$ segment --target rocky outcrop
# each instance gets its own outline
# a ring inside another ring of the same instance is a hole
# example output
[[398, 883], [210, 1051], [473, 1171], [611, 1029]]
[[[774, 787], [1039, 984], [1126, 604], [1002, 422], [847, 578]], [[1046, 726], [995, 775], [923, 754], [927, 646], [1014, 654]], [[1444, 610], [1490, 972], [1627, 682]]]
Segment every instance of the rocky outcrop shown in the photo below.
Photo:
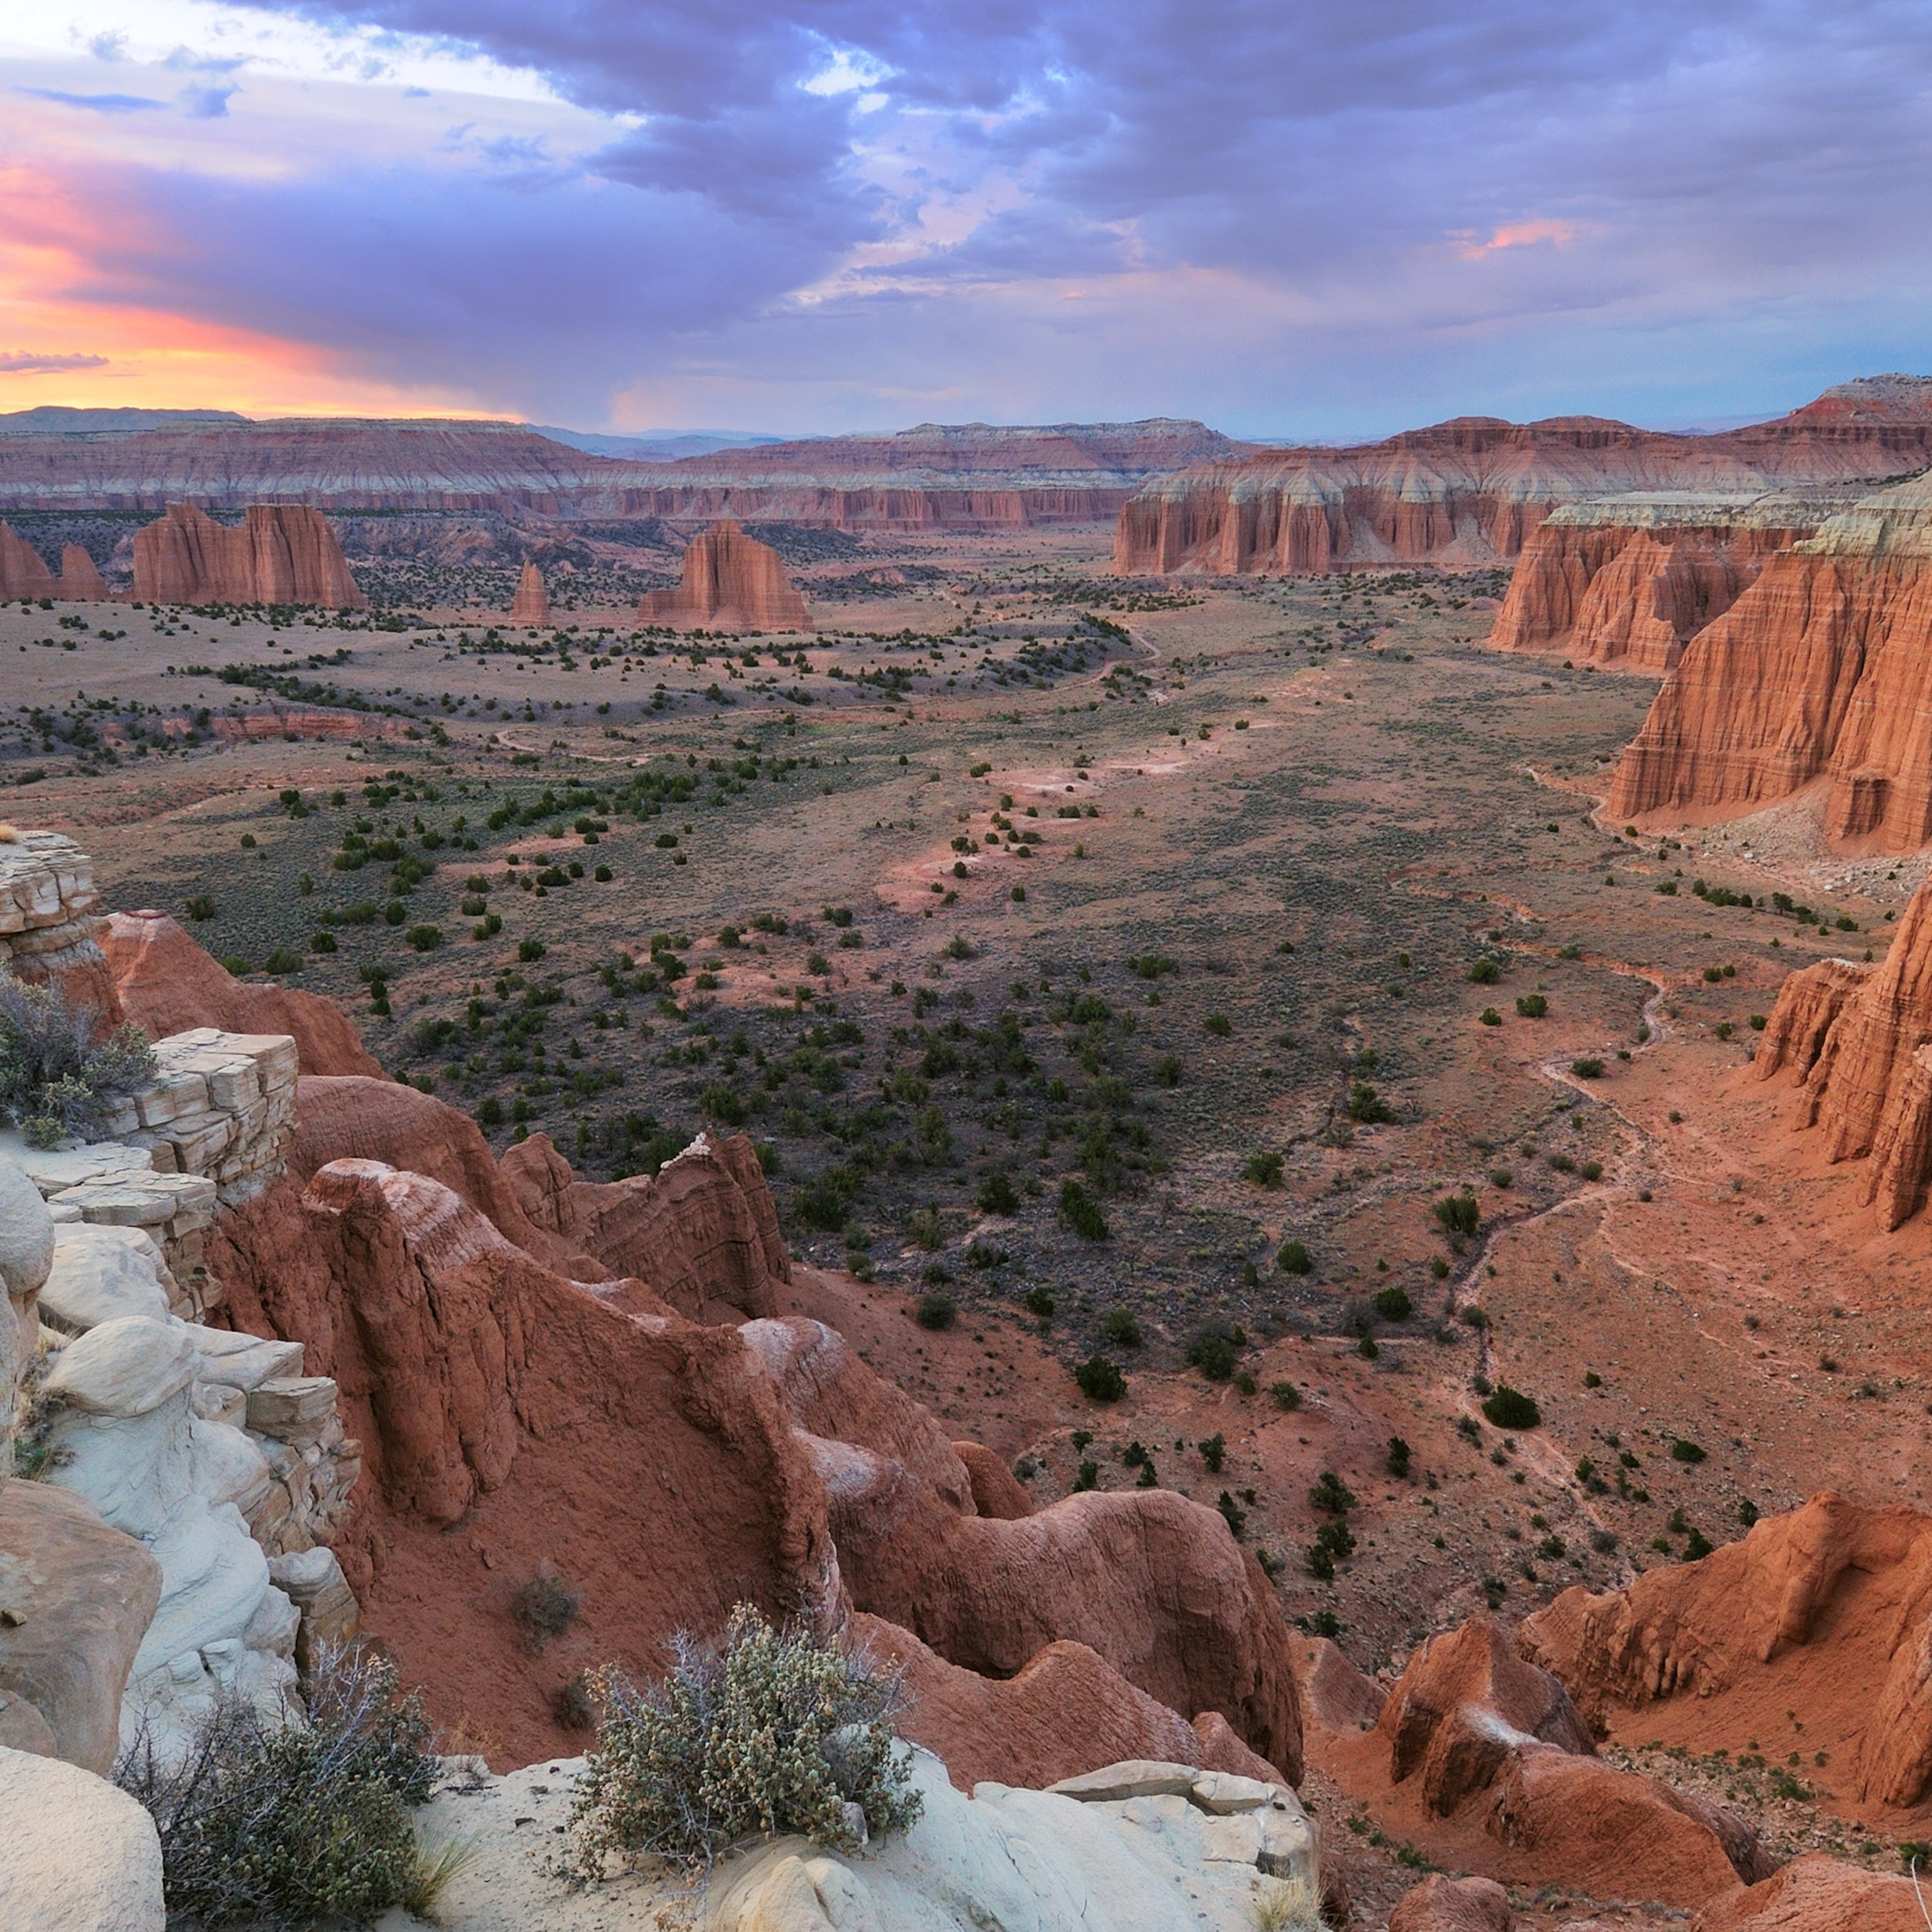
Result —
[[1489, 1788], [1520, 1747], [1533, 1739], [1583, 1756], [1594, 1752], [1588, 1732], [1559, 1682], [1518, 1655], [1492, 1619], [1478, 1616], [1418, 1649], [1389, 1696], [1377, 1722], [1389, 1743], [1390, 1778], [1396, 1784], [1419, 1775], [1424, 1802], [1438, 1816], [1449, 1816], [1476, 1792]]
[[550, 622], [550, 601], [542, 572], [534, 560], [524, 564], [509, 616], [512, 626], [540, 627]]
[[1888, 852], [1912, 850], [1932, 839], [1932, 749], [1918, 722], [1932, 699], [1932, 484], [1924, 478], [1867, 496], [1768, 561], [1729, 610], [1694, 636], [1618, 766], [1606, 809], [1615, 818], [1712, 820], [1758, 810], [1814, 788], [1822, 792], [1826, 838], [1834, 846]]
[[0, 1747], [0, 1815], [8, 1820], [4, 1853], [0, 1853], [0, 1924], [27, 1932], [162, 1932], [166, 1922], [160, 1845], [154, 1822], [135, 1800], [88, 1769]]
[[192, 505], [174, 502], [160, 520], [137, 531], [134, 541], [134, 590], [136, 600], [148, 603], [294, 605], [358, 610], [368, 608], [327, 520], [319, 509], [293, 504], [248, 505], [241, 527], [220, 525]]
[[1839, 391], [1774, 422], [1712, 436], [1662, 434], [1596, 418], [1558, 417], [1522, 425], [1487, 418], [1462, 418], [1360, 448], [1285, 449], [1193, 465], [1150, 482], [1120, 510], [1113, 562], [1121, 574], [1322, 572], [1408, 562], [1463, 568], [1513, 558], [1558, 506], [1636, 491], [1748, 496], [1789, 486], [1894, 477], [1932, 461], [1932, 382], [1895, 378], [1882, 410]]
[[1809, 501], [1782, 494], [1736, 502], [1672, 496], [1622, 497], [1558, 508], [1533, 532], [1524, 545], [1488, 644], [1499, 650], [1560, 655], [1572, 662], [1596, 664], [1660, 676], [1676, 667], [1690, 638], [1730, 608], [1775, 552], [1814, 532], [1834, 505], [1820, 492]]
[[0, 599], [52, 598], [57, 593], [57, 583], [38, 553], [21, 538], [3, 520], [0, 520]]
[[1780, 1704], [1803, 1703], [1808, 1748], [1828, 1750], [1840, 1783], [1866, 1802], [1901, 1807], [1918, 1803], [1932, 1783], [1932, 1700], [1923, 1665], [1926, 1631], [1932, 1612], [1932, 1516], [1908, 1508], [1869, 1508], [1826, 1492], [1790, 1514], [1762, 1519], [1745, 1538], [1700, 1561], [1649, 1571], [1626, 1590], [1594, 1597], [1575, 1587], [1526, 1621], [1520, 1638], [1526, 1655], [1562, 1680], [1585, 1714], [1599, 1724], [1673, 1698], [1696, 1696], [1718, 1720], [1730, 1700], [1749, 1707], [1756, 1688], [1775, 1680]]
[[702, 1932], [824, 1932], [834, 1925], [889, 1932], [984, 1932], [996, 1926], [1032, 1932], [1252, 1932], [1264, 1907], [1281, 1932], [1319, 1932], [1313, 1829], [1291, 1792], [1276, 1785], [1203, 1775], [1186, 1764], [1108, 1766], [1099, 1788], [1129, 1795], [1089, 1796], [982, 1782], [970, 1797], [954, 1788], [937, 1758], [915, 1749], [908, 1768], [922, 1811], [908, 1832], [876, 1839], [857, 1856], [824, 1850], [796, 1836], [752, 1843], [719, 1864], [698, 1900], [679, 1874], [646, 1870], [612, 1892], [570, 1892], [529, 1849], [566, 1828], [583, 1760], [551, 1757], [526, 1771], [440, 1792], [422, 1815], [433, 1840], [472, 1841], [476, 1852], [439, 1899], [438, 1921], [451, 1932], [497, 1932], [540, 1925], [557, 1932], [587, 1932], [618, 1922], [648, 1926], [677, 1913]]
[[62, 601], [106, 601], [112, 594], [90, 554], [80, 544], [68, 543], [63, 546], [59, 586], [55, 594]]
[[1922, 1210], [1932, 1179], [1932, 887], [1922, 886], [1906, 906], [1886, 959], [1876, 965], [1830, 959], [1791, 974], [1780, 989], [1754, 1064], [1759, 1078], [1794, 1079], [1800, 1089], [1791, 1122], [1798, 1129], [1821, 1128], [1828, 1160], [1864, 1162], [1864, 1196], [1888, 1232]]
[[1910, 1878], [1875, 1873], [1820, 1852], [1804, 1853], [1760, 1882], [1726, 1893], [1707, 1906], [1691, 1923], [1690, 1932], [1924, 1932], [1925, 1918]]
[[112, 1029], [124, 1017], [101, 944], [106, 932], [89, 856], [65, 836], [44, 830], [26, 830], [0, 836], [0, 972], [29, 983], [56, 985], [70, 1004], [92, 1012], [103, 1029]]
[[977, 1442], [956, 1442], [952, 1446], [969, 1476], [976, 1513], [980, 1516], [1004, 1520], [1016, 1520], [1035, 1514], [1034, 1502], [1004, 1462], [993, 1452]]
[[752, 1142], [742, 1133], [713, 1142], [703, 1133], [652, 1177], [636, 1176], [608, 1184], [578, 1181], [547, 1136], [538, 1133], [505, 1150], [500, 1171], [530, 1225], [596, 1258], [605, 1275], [644, 1280], [659, 1297], [694, 1319], [732, 1318], [770, 1312], [776, 1289], [790, 1280], [790, 1259]]
[[255, 985], [235, 979], [165, 912], [142, 910], [110, 914], [98, 935], [120, 1010], [154, 1039], [207, 1027], [242, 1034], [285, 1034], [292, 1036], [302, 1074], [383, 1076], [380, 1065], [364, 1048], [352, 1022], [333, 1003], [319, 996], [276, 985]]
[[640, 602], [636, 616], [639, 625], [736, 632], [794, 633], [813, 630], [803, 597], [791, 584], [776, 550], [746, 535], [736, 520], [720, 521], [693, 539], [685, 551], [679, 589], [648, 592]]

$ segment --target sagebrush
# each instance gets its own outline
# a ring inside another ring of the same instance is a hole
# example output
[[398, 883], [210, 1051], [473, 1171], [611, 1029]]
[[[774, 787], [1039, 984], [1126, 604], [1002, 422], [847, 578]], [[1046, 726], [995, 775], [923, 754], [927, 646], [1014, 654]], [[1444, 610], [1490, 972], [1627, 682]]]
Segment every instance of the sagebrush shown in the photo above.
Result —
[[68, 1136], [97, 1137], [104, 1131], [116, 1104], [145, 1087], [154, 1077], [154, 1060], [146, 1035], [131, 1024], [110, 1028], [101, 1012], [83, 1004], [70, 1004], [59, 991], [0, 974], [0, 1116], [20, 1126], [31, 1146], [52, 1147]]
[[440, 1768], [418, 1696], [401, 1694], [394, 1664], [360, 1651], [334, 1650], [317, 1658], [305, 1723], [298, 1712], [265, 1714], [243, 1699], [224, 1696], [202, 1720], [185, 1756], [164, 1753], [144, 1732], [116, 1766], [115, 1780], [151, 1813], [160, 1840], [170, 1924], [260, 1928], [260, 1932], [303, 1932], [320, 1922], [365, 1925], [392, 1906], [436, 1888], [452, 1869], [449, 1854], [422, 1852], [409, 1812], [429, 1797]]
[[775, 1629], [753, 1605], [734, 1609], [722, 1646], [708, 1648], [682, 1633], [674, 1640], [674, 1665], [660, 1681], [640, 1688], [610, 1668], [592, 1680], [602, 1713], [596, 1744], [576, 1792], [572, 1821], [572, 1852], [564, 1868], [580, 1882], [603, 1877], [611, 1864], [653, 1858], [704, 1869], [736, 1841], [795, 1832], [827, 1849], [854, 1851], [865, 1837], [906, 1829], [922, 1808], [894, 1726], [905, 1702], [900, 1679], [862, 1652], [849, 1655], [801, 1630]]

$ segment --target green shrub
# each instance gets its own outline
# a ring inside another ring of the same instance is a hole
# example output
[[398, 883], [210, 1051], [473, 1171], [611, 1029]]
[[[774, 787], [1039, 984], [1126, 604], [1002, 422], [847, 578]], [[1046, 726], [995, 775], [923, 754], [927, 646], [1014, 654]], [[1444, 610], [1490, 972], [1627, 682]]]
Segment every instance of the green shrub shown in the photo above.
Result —
[[1546, 1016], [1549, 1009], [1547, 998], [1541, 993], [1533, 993], [1516, 998], [1515, 1003], [1516, 1011], [1519, 1017], [1532, 1019], [1539, 1019]]
[[1532, 1397], [1505, 1384], [1499, 1385], [1482, 1403], [1483, 1414], [1495, 1427], [1508, 1430], [1526, 1430], [1539, 1427], [1541, 1419], [1539, 1407]]
[[518, 958], [520, 963], [534, 963], [541, 960], [546, 956], [548, 948], [544, 943], [534, 938], [526, 938], [518, 942]]
[[1246, 1512], [1237, 1505], [1229, 1492], [1223, 1490], [1217, 1497], [1216, 1508], [1222, 1516], [1232, 1534], [1236, 1540], [1244, 1540], [1246, 1517]]
[[1574, 1076], [1582, 1079], [1594, 1079], [1601, 1078], [1605, 1070], [1604, 1061], [1600, 1058], [1585, 1057], [1573, 1061], [1570, 1070]]
[[1376, 1311], [1384, 1318], [1391, 1322], [1405, 1321], [1412, 1312], [1413, 1304], [1407, 1293], [1399, 1286], [1391, 1285], [1378, 1292], [1372, 1299]]
[[1123, 1400], [1127, 1393], [1126, 1380], [1117, 1366], [1107, 1358], [1095, 1354], [1079, 1364], [1074, 1372], [1076, 1382], [1083, 1394], [1096, 1402], [1111, 1402]]
[[926, 1252], [935, 1252], [944, 1246], [944, 1235], [940, 1216], [936, 1208], [928, 1205], [914, 1210], [908, 1222], [908, 1232], [915, 1244]]
[[48, 1147], [68, 1136], [99, 1138], [117, 1105], [146, 1086], [153, 1076], [154, 1061], [146, 1034], [130, 1023], [111, 1030], [98, 1011], [70, 1002], [60, 990], [0, 976], [0, 1118], [18, 1123], [31, 1146]]
[[866, 1651], [849, 1655], [802, 1630], [776, 1630], [753, 1606], [741, 1603], [733, 1612], [722, 1649], [707, 1650], [683, 1633], [674, 1640], [674, 1666], [658, 1682], [640, 1688], [614, 1668], [596, 1672], [591, 1681], [602, 1718], [572, 1806], [570, 1871], [584, 1881], [602, 1877], [609, 1860], [666, 1859], [704, 1869], [739, 1839], [796, 1833], [827, 1849], [852, 1852], [860, 1842], [847, 1805], [858, 1806], [868, 1833], [878, 1837], [908, 1828], [922, 1807], [893, 1726], [904, 1701], [898, 1675], [881, 1671]]
[[1357, 1498], [1334, 1471], [1324, 1471], [1317, 1483], [1309, 1491], [1310, 1505], [1318, 1512], [1336, 1516], [1345, 1515], [1354, 1505]]
[[151, 1814], [160, 1837], [169, 1922], [304, 1932], [318, 1921], [364, 1924], [423, 1889], [422, 1856], [409, 1813], [428, 1798], [440, 1768], [418, 1697], [400, 1696], [394, 1664], [362, 1652], [324, 1652], [312, 1678], [307, 1724], [288, 1725], [239, 1697], [224, 1697], [199, 1724], [186, 1756], [161, 1753], [145, 1732], [122, 1755], [114, 1779]]
[[439, 928], [432, 924], [420, 924], [410, 928], [405, 936], [408, 944], [416, 951], [425, 952], [436, 949], [442, 944], [442, 936]]
[[1476, 1233], [1480, 1216], [1479, 1206], [1473, 1193], [1466, 1192], [1442, 1198], [1435, 1204], [1434, 1213], [1439, 1223], [1450, 1235], [1467, 1238]]
[[1307, 1276], [1313, 1271], [1314, 1262], [1311, 1252], [1304, 1244], [1298, 1239], [1292, 1239], [1284, 1244], [1276, 1255], [1276, 1265], [1282, 1271], [1294, 1276]]
[[270, 952], [264, 964], [264, 970], [272, 974], [284, 974], [300, 971], [304, 963], [302, 956], [286, 947], [278, 945]]
[[504, 1117], [501, 1102], [497, 1096], [492, 1095], [485, 1097], [478, 1106], [475, 1117], [480, 1125], [487, 1127], [494, 1127], [500, 1125]]
[[1131, 1310], [1118, 1307], [1110, 1311], [1102, 1324], [1102, 1334], [1108, 1342], [1123, 1347], [1139, 1348], [1144, 1338], [1136, 1316]]
[[310, 950], [318, 954], [332, 954], [338, 951], [338, 942], [332, 934], [326, 931], [319, 931], [313, 935], [310, 942]]
[[1291, 1381], [1282, 1380], [1270, 1384], [1268, 1391], [1276, 1408], [1288, 1413], [1299, 1409], [1301, 1402], [1300, 1394], [1298, 1386]]
[[1398, 1436], [1388, 1438], [1385, 1465], [1388, 1473], [1398, 1478], [1406, 1478], [1410, 1473], [1413, 1453], [1410, 1445], [1402, 1438]]
[[1471, 982], [1480, 985], [1492, 985], [1498, 982], [1502, 976], [1500, 967], [1496, 962], [1486, 958], [1478, 960], [1468, 970], [1468, 978]]
[[218, 908], [216, 902], [211, 895], [202, 893], [190, 896], [183, 902], [183, 910], [189, 919], [198, 922], [210, 920], [218, 916]]
[[1232, 1023], [1228, 1016], [1217, 1012], [1209, 1015], [1204, 1022], [1205, 1030], [1212, 1036], [1220, 1038], [1228, 1037], [1232, 1032]]
[[1022, 1298], [1023, 1306], [1042, 1322], [1050, 1322], [1055, 1311], [1055, 1300], [1051, 1292], [1042, 1286], [1036, 1286], [1028, 1289]]
[[1208, 1380], [1224, 1383], [1232, 1378], [1238, 1359], [1235, 1337], [1218, 1321], [1204, 1324], [1190, 1338], [1186, 1352], [1188, 1364], [1199, 1369]]
[[1594, 1160], [1585, 1162], [1580, 1170], [1581, 1177], [1586, 1182], [1595, 1183], [1602, 1179], [1604, 1171], [1602, 1162]]
[[1359, 1080], [1351, 1085], [1346, 1109], [1349, 1120], [1365, 1124], [1393, 1122], [1395, 1115], [1373, 1086]]
[[1672, 1442], [1670, 1453], [1673, 1460], [1688, 1465], [1700, 1463], [1706, 1460], [1706, 1452], [1695, 1442], [1683, 1438], [1678, 1438]]
[[1070, 1227], [1084, 1238], [1096, 1241], [1108, 1239], [1109, 1230], [1105, 1216], [1098, 1204], [1078, 1183], [1070, 1179], [1062, 1183], [1058, 1211]]
[[1497, 1027], [1502, 1024], [1502, 1016], [1494, 1006], [1485, 1006], [1478, 1016], [1480, 1022], [1486, 1026]]
[[976, 1194], [977, 1204], [983, 1212], [1008, 1216], [1016, 1212], [1020, 1205], [1019, 1196], [1008, 1175], [1002, 1170], [986, 1176]]
[[1243, 1170], [1244, 1179], [1257, 1186], [1270, 1188], [1280, 1186], [1286, 1164], [1281, 1154], [1271, 1151], [1259, 1151], [1248, 1156]]
[[523, 1628], [531, 1648], [539, 1652], [553, 1639], [565, 1634], [577, 1620], [581, 1611], [581, 1597], [547, 1565], [518, 1589], [512, 1600], [511, 1612]]
[[915, 1318], [921, 1327], [935, 1332], [952, 1328], [957, 1320], [957, 1305], [951, 1296], [937, 1286], [928, 1289], [920, 1298], [915, 1310]]

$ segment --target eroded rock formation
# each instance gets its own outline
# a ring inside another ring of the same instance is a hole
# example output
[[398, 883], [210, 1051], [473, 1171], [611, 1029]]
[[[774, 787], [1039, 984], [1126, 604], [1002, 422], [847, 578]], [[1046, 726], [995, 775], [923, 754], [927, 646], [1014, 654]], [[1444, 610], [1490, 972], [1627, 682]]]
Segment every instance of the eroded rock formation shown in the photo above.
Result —
[[1693, 1698], [1706, 1733], [1733, 1709], [1754, 1726], [1759, 1710], [1803, 1703], [1808, 1748], [1827, 1750], [1840, 1785], [1865, 1801], [1898, 1807], [1919, 1803], [1932, 1781], [1932, 1694], [1923, 1668], [1928, 1620], [1932, 1618], [1932, 1516], [1907, 1508], [1872, 1508], [1825, 1492], [1792, 1514], [1761, 1520], [1744, 1538], [1699, 1562], [1651, 1570], [1625, 1590], [1594, 1596], [1574, 1587], [1525, 1622], [1520, 1637], [1526, 1655], [1561, 1679], [1587, 1717], [1612, 1724], [1620, 1713], [1642, 1711], [1653, 1736], [1656, 1706]]
[[1488, 643], [1496, 650], [1558, 654], [1574, 662], [1610, 665], [1660, 676], [1676, 667], [1690, 638], [1730, 608], [1775, 552], [1814, 532], [1832, 506], [1822, 496], [1812, 503], [1784, 494], [1737, 503], [1648, 496], [1561, 506], [1536, 528], [1525, 544]]
[[218, 524], [193, 505], [174, 502], [160, 520], [137, 532], [134, 541], [134, 591], [136, 601], [154, 603], [307, 605], [333, 609], [365, 609], [368, 602], [357, 586], [332, 530], [320, 510], [302, 506], [250, 504], [238, 528]]
[[640, 602], [637, 614], [639, 624], [667, 626], [675, 629], [705, 628], [742, 632], [807, 632], [813, 629], [803, 597], [789, 582], [776, 552], [746, 535], [737, 523], [727, 519], [693, 539], [684, 553], [681, 584], [676, 590], [648, 592]]
[[1606, 810], [1619, 820], [1656, 814], [1704, 822], [1757, 810], [1816, 786], [1823, 791], [1826, 838], [1834, 844], [1885, 851], [1912, 850], [1932, 839], [1932, 743], [1923, 722], [1932, 712], [1932, 487], [1924, 478], [1868, 496], [1768, 561], [1728, 611], [1693, 638], [1618, 767]]
[[513, 626], [540, 627], [550, 621], [550, 604], [543, 575], [538, 565], [532, 560], [524, 562], [513, 600], [509, 620]]
[[1513, 558], [1558, 506], [1634, 491], [1746, 496], [1787, 486], [1893, 477], [1932, 460], [1932, 380], [1890, 377], [1846, 386], [1779, 420], [1712, 436], [1661, 434], [1599, 418], [1564, 416], [1522, 425], [1488, 418], [1460, 418], [1359, 448], [1286, 449], [1192, 466], [1150, 482], [1122, 508], [1116, 532], [1114, 566], [1121, 574], [1320, 572], [1421, 561], [1460, 568]]
[[203, 1027], [248, 1034], [289, 1034], [295, 1039], [302, 1074], [383, 1076], [380, 1064], [365, 1049], [353, 1024], [334, 1004], [319, 996], [274, 985], [256, 986], [236, 980], [169, 916], [158, 910], [110, 914], [98, 934], [121, 1011], [154, 1039]]
[[1754, 1064], [1760, 1078], [1795, 1080], [1801, 1090], [1791, 1117], [1795, 1129], [1822, 1128], [1827, 1160], [1864, 1161], [1864, 1195], [1888, 1232], [1921, 1211], [1932, 1181], [1932, 886], [1922, 886], [1904, 910], [1885, 961], [1874, 964], [1830, 958], [1791, 974], [1781, 987]]
[[0, 602], [15, 599], [50, 598], [64, 602], [106, 600], [112, 595], [90, 554], [81, 546], [70, 542], [64, 546], [60, 574], [52, 574], [34, 548], [15, 533], [4, 520], [0, 520]]

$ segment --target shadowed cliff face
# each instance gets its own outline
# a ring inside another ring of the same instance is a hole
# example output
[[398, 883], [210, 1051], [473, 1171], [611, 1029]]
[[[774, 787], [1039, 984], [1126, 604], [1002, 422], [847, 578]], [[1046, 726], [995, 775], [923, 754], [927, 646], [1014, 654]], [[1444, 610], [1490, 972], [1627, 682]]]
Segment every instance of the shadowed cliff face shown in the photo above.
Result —
[[164, 518], [136, 532], [134, 544], [136, 599], [146, 602], [293, 604], [344, 609], [366, 609], [367, 601], [356, 585], [333, 532], [320, 510], [304, 506], [250, 505], [238, 529], [218, 525], [195, 507], [172, 504]]
[[1932, 746], [1924, 722], [1932, 694], [1932, 496], [1922, 481], [1873, 494], [1769, 562], [1729, 611], [1694, 637], [1619, 766], [1606, 807], [1614, 817], [1679, 812], [1708, 818], [1742, 814], [1823, 783], [1827, 838], [1870, 850], [1909, 851], [1932, 839]]

